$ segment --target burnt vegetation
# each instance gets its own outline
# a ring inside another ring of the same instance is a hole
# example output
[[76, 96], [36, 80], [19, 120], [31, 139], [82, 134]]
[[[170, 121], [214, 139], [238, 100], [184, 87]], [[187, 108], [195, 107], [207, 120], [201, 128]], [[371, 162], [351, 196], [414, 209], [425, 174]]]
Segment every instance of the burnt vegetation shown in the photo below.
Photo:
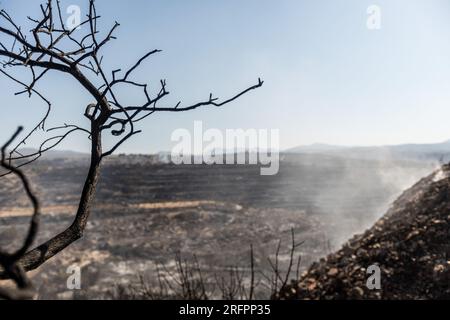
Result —
[[138, 284], [128, 285], [117, 285], [114, 290], [110, 291], [110, 297], [114, 299], [126, 300], [130, 299], [159, 300], [169, 299], [186, 300], [208, 300], [213, 299], [236, 300], [272, 299], [277, 300], [283, 298], [279, 293], [286, 291], [300, 276], [300, 265], [302, 258], [298, 251], [303, 242], [296, 242], [294, 229], [291, 229], [291, 242], [287, 254], [289, 258], [286, 264], [280, 262], [281, 246], [283, 241], [279, 240], [274, 254], [266, 258], [270, 268], [264, 270], [256, 261], [253, 245], [250, 245], [247, 264], [243, 266], [231, 265], [219, 271], [212, 270], [210, 266], [203, 266], [194, 254], [190, 259], [182, 256], [179, 252], [175, 256], [175, 268], [172, 269], [163, 264], [158, 264], [156, 268], [156, 283], [152, 285], [152, 280], [140, 275]]

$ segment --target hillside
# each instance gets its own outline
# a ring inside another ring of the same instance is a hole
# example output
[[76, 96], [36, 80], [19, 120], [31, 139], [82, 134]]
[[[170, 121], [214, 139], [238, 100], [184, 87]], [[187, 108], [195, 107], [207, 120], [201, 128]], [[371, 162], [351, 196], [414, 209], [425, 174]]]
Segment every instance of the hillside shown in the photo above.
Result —
[[[450, 165], [446, 166], [420, 181], [401, 195], [382, 218], [377, 221], [374, 226], [361, 235], [354, 237], [339, 250], [311, 266], [301, 277], [299, 281], [293, 284], [282, 293], [282, 298], [318, 299], [450, 299]], [[366, 281], [369, 276], [365, 270], [371, 265], [379, 265], [381, 272], [381, 290], [369, 290], [366, 286]]]
[[[434, 163], [403, 161], [399, 162], [350, 160], [318, 155], [292, 155], [281, 160], [279, 174], [272, 176], [260, 176], [258, 166], [239, 165], [209, 166], [204, 165], [186, 166], [153, 163], [151, 159], [134, 156], [112, 157], [105, 162], [94, 207], [85, 237], [43, 266], [33, 279], [41, 298], [70, 298], [74, 292], [67, 292], [66, 283], [67, 279], [66, 268], [75, 262], [83, 265], [83, 290], [76, 292], [76, 296], [102, 297], [117, 284], [128, 284], [139, 280], [139, 274], [154, 280], [156, 263], [163, 263], [174, 269], [174, 255], [179, 252], [189, 259], [195, 254], [207, 273], [217, 272], [231, 265], [248, 266], [249, 244], [254, 243], [255, 260], [261, 271], [270, 274], [271, 269], [266, 259], [276, 251], [278, 241], [282, 239], [281, 258], [284, 268], [287, 261], [292, 227], [300, 241], [304, 241], [299, 252], [302, 256], [301, 271], [319, 258], [337, 249], [350, 235], [363, 230], [375, 222], [402, 190], [433, 170]], [[42, 201], [43, 215], [38, 242], [43, 241], [69, 224], [75, 211], [87, 166], [87, 161], [64, 159], [38, 161], [27, 171]], [[9, 178], [0, 187], [0, 243], [4, 249], [17, 242], [29, 222], [29, 204], [16, 180]], [[258, 298], [266, 298], [270, 296], [262, 284], [258, 289]]]

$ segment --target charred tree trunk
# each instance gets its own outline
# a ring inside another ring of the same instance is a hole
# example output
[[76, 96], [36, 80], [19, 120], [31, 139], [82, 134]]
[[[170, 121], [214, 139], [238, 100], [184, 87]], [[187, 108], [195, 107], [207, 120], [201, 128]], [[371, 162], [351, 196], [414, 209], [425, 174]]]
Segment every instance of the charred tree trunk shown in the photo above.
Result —
[[[94, 198], [100, 172], [100, 168], [102, 157], [101, 133], [96, 122], [92, 121], [92, 133], [91, 154], [89, 170], [85, 180], [76, 215], [74, 221], [67, 229], [25, 254], [19, 261], [19, 263], [25, 271], [35, 270], [46, 261], [63, 250], [69, 245], [82, 237], [90, 214], [92, 202]], [[0, 278], [8, 278], [4, 272], [0, 272]]]

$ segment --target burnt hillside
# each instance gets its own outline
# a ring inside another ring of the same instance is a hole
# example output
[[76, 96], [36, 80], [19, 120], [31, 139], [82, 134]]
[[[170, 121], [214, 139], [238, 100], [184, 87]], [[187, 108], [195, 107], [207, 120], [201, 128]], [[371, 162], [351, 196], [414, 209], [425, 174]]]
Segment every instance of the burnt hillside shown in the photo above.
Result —
[[[376, 222], [374, 226], [361, 235], [354, 237], [338, 251], [315, 263], [303, 274], [299, 280], [282, 292], [282, 298], [318, 299], [450, 299], [450, 166], [446, 165], [431, 175], [421, 180], [401, 195], [382, 218]], [[366, 272], [369, 265], [379, 265], [381, 272], [381, 290], [369, 290], [366, 285], [367, 278], [371, 275]]]

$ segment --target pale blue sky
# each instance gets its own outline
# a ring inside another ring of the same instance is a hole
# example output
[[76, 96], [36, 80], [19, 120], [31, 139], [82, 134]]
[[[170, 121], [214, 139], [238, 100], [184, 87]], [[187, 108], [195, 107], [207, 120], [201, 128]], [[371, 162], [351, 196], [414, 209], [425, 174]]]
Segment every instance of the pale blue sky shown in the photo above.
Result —
[[[148, 49], [163, 49], [162, 53], [145, 63], [137, 75], [139, 79], [155, 83], [161, 78], [166, 78], [172, 96], [167, 99], [168, 104], [182, 98], [187, 103], [207, 98], [210, 91], [221, 97], [227, 97], [262, 78], [266, 82], [262, 88], [223, 108], [206, 108], [187, 113], [154, 115], [140, 125], [144, 132], [126, 143], [119, 151], [147, 153], [171, 149], [170, 134], [176, 128], [193, 129], [193, 120], [203, 120], [206, 128], [280, 128], [281, 148], [317, 142], [348, 145], [373, 145], [418, 142], [439, 142], [450, 138], [450, 16], [450, 2], [446, 0], [284, 0], [280, 1], [252, 0], [155, 0], [113, 1], [97, 0], [105, 29], [116, 20], [121, 23], [116, 40], [105, 51], [105, 65], [126, 68]], [[40, 87], [53, 102], [54, 110], [48, 125], [68, 122], [87, 124], [81, 114], [90, 99], [75, 82], [66, 80], [58, 74], [51, 74]], [[29, 128], [46, 109], [40, 101], [12, 95], [19, 88], [0, 76], [2, 119], [1, 141], [5, 140], [20, 123]], [[35, 12], [40, 1], [18, 0], [3, 0], [2, 5], [15, 17], [22, 20]], [[366, 28], [367, 8], [372, 3], [382, 8], [381, 30], [371, 31]], [[87, 150], [87, 140], [82, 136], [75, 136], [62, 145], [62, 149]], [[87, 0], [68, 0], [62, 4], [79, 4], [85, 12]], [[136, 98], [136, 92], [124, 92], [131, 100]]]

